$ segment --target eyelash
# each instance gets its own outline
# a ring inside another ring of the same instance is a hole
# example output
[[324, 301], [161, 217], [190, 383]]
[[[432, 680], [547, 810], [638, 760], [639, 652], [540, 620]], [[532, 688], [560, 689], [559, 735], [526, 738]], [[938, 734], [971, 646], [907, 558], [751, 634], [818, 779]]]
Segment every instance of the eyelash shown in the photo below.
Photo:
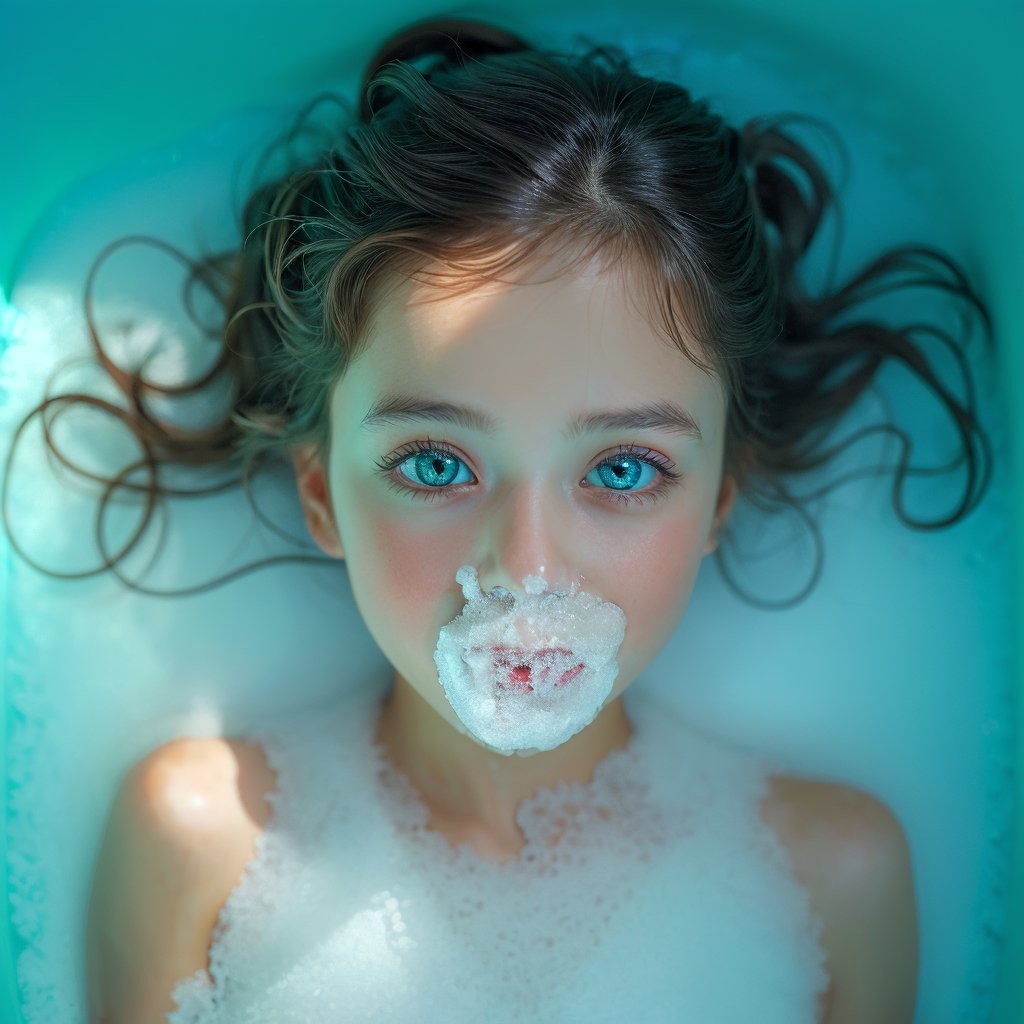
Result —
[[[374, 464], [385, 477], [393, 489], [400, 493], [408, 493], [429, 501], [473, 485], [467, 484], [451, 484], [440, 487], [424, 489], [409, 486], [396, 477], [398, 467], [413, 455], [425, 452], [447, 455], [464, 463], [463, 459], [444, 441], [433, 441], [427, 437], [426, 441], [416, 441], [404, 446]], [[655, 487], [641, 492], [616, 491], [606, 487], [594, 487], [610, 494], [612, 499], [623, 506], [636, 502], [643, 504], [657, 502], [672, 487], [681, 480], [683, 475], [671, 469], [671, 463], [661, 455], [648, 449], [632, 445], [622, 445], [613, 454], [602, 459], [593, 468], [622, 456], [630, 456], [643, 463], [654, 466], [661, 474], [661, 479]]]

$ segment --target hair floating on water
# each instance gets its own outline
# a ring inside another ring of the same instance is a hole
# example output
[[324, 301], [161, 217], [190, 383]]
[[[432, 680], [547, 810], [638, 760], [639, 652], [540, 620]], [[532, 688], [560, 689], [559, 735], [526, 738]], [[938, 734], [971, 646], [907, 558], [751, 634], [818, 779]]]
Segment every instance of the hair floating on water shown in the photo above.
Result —
[[[300, 111], [291, 129], [266, 150], [260, 164], [312, 131], [309, 117], [326, 101], [346, 112], [314, 155], [291, 155], [288, 170], [255, 187], [244, 207], [240, 248], [193, 260], [157, 240], [190, 268], [183, 298], [193, 320], [192, 288], [204, 286], [224, 310], [221, 357], [201, 380], [166, 389], [114, 364], [102, 348], [90, 305], [96, 269], [122, 239], [99, 254], [85, 287], [85, 316], [97, 360], [127, 399], [127, 409], [79, 392], [49, 397], [23, 419], [11, 446], [33, 415], [43, 414], [46, 443], [70, 470], [106, 484], [96, 523], [103, 567], [68, 579], [110, 570], [140, 594], [193, 595], [275, 561], [337, 562], [310, 555], [276, 556], [187, 591], [156, 591], [127, 580], [115, 568], [141, 538], [157, 502], [167, 496], [196, 497], [241, 484], [258, 515], [249, 485], [256, 472], [310, 444], [325, 460], [329, 449], [328, 395], [366, 343], [368, 322], [383, 286], [396, 275], [462, 277], [463, 287], [499, 277], [553, 246], [568, 256], [567, 271], [598, 255], [640, 268], [650, 320], [692, 364], [720, 379], [728, 403], [723, 466], [750, 501], [769, 513], [791, 508], [807, 522], [819, 548], [813, 578], [797, 598], [772, 604], [742, 593], [725, 567], [720, 544], [714, 555], [730, 587], [759, 607], [786, 608], [802, 600], [821, 574], [820, 532], [803, 505], [853, 478], [849, 475], [798, 499], [784, 481], [819, 467], [870, 433], [892, 433], [902, 450], [894, 472], [893, 504], [902, 523], [917, 530], [938, 530], [960, 521], [980, 502], [991, 477], [991, 445], [977, 418], [965, 342], [932, 323], [895, 327], [869, 319], [838, 322], [864, 301], [907, 287], [937, 288], [960, 300], [993, 345], [988, 310], [955, 262], [937, 249], [918, 244], [888, 250], [831, 293], [807, 295], [796, 272], [836, 196], [817, 160], [783, 128], [804, 121], [834, 133], [819, 120], [795, 115], [753, 118], [736, 130], [680, 85], [639, 75], [618, 46], [594, 46], [577, 55], [535, 49], [520, 38], [484, 23], [450, 19], [417, 23], [389, 38], [367, 65], [356, 111], [336, 94], [320, 94]], [[872, 426], [827, 449], [822, 443], [889, 358], [903, 364], [941, 401], [963, 444], [957, 459], [941, 467], [910, 467], [911, 439], [891, 422]], [[90, 474], [57, 454], [45, 416], [77, 402], [93, 406], [125, 423], [143, 449], [143, 458], [111, 479]], [[219, 423], [191, 431], [155, 418], [142, 403], [145, 394], [184, 395], [227, 373], [236, 398]], [[933, 522], [908, 518], [902, 496], [905, 477], [948, 472], [966, 462], [967, 484], [957, 509]], [[114, 558], [102, 549], [102, 516], [112, 493], [124, 488], [146, 495], [145, 515], [135, 535]], [[238, 478], [193, 490], [169, 488], [160, 478], [162, 465], [239, 467]], [[966, 382], [964, 403], [946, 389], [927, 357], [928, 345], [943, 345], [955, 358]], [[8, 520], [5, 476], [2, 517], [15, 552], [41, 570], [14, 541]], [[148, 473], [143, 486], [125, 479], [141, 467]]]

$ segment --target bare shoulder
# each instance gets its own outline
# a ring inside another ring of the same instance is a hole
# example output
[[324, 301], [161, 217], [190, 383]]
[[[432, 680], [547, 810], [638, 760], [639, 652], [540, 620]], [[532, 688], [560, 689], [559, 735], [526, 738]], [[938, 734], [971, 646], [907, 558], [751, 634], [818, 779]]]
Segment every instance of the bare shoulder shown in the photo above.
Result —
[[250, 833], [262, 831], [270, 819], [272, 808], [265, 796], [276, 789], [276, 774], [270, 766], [264, 750], [257, 742], [225, 737], [180, 738], [169, 741], [148, 754], [135, 769], [140, 802], [151, 812], [156, 823], [180, 835], [208, 839], [212, 833], [220, 833], [229, 839], [239, 830]]
[[265, 797], [276, 789], [276, 775], [259, 743], [233, 738], [177, 738], [158, 747], [139, 762], [134, 770], [135, 810], [158, 843], [177, 856], [192, 889], [212, 925], [249, 861], [256, 855], [256, 840], [271, 818], [272, 806]]
[[273, 809], [266, 797], [276, 789], [276, 775], [259, 743], [235, 738], [176, 738], [155, 749], [137, 765], [137, 795], [140, 811], [150, 822], [156, 835], [180, 852], [192, 867], [199, 895], [206, 894], [214, 918], [239, 880], [244, 869], [256, 852], [256, 839], [269, 822]]
[[264, 796], [275, 787], [275, 777], [259, 745], [225, 738], [171, 740], [140, 759], [123, 778], [110, 810], [94, 872], [86, 940], [90, 1019], [116, 1024], [151, 1024], [173, 1009], [170, 996], [177, 982], [208, 966], [209, 945], [218, 914], [255, 852], [256, 838], [269, 819], [271, 808]]
[[911, 1024], [916, 996], [918, 956], [917, 913], [907, 834], [887, 804], [865, 791], [840, 784], [780, 775], [772, 777], [762, 808], [762, 818], [776, 833], [789, 853], [796, 877], [807, 890], [813, 910], [822, 923], [822, 939], [831, 981], [823, 1021], [827, 1024], [849, 1024], [867, 1019], [882, 1024]]

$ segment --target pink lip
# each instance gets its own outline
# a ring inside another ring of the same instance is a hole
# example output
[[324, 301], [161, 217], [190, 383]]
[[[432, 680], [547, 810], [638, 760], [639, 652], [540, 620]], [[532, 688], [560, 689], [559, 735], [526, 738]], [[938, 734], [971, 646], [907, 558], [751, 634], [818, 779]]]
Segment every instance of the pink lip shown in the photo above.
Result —
[[[494, 659], [495, 670], [508, 672], [502, 684], [503, 688], [517, 692], [532, 692], [534, 688], [530, 683], [532, 677], [533, 667], [532, 663], [556, 653], [571, 656], [571, 650], [563, 648], [545, 648], [532, 652], [522, 648], [497, 645], [491, 648]], [[581, 663], [564, 673], [555, 685], [559, 687], [566, 685], [583, 670], [585, 664]], [[544, 666], [541, 671], [543, 679], [550, 670], [550, 666]]]

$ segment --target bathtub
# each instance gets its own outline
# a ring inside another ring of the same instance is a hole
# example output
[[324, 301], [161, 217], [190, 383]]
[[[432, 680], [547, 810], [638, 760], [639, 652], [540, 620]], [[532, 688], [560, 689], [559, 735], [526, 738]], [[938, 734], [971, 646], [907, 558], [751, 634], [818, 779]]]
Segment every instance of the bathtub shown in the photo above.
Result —
[[[737, 603], [707, 560], [678, 633], [637, 684], [668, 691], [673, 659], [685, 652], [700, 683], [677, 698], [683, 710], [706, 726], [788, 759], [795, 769], [870, 789], [894, 807], [910, 839], [922, 926], [917, 1024], [1024, 1020], [1024, 870], [1011, 803], [1021, 791], [1017, 691], [1021, 673], [1011, 637], [1023, 635], [1014, 581], [1024, 578], [1022, 546], [1011, 528], [1024, 474], [1024, 415], [1010, 385], [1024, 380], [1024, 320], [1019, 301], [1024, 205], [1018, 185], [1023, 145], [1011, 126], [1024, 85], [1016, 56], [1024, 31], [1020, 7], [1005, 0], [966, 7], [874, 0], [825, 14], [814, 1], [693, 3], [683, 22], [676, 4], [640, 0], [631, 25], [641, 46], [671, 34], [690, 41], [682, 82], [729, 117], [791, 107], [838, 115], [853, 163], [845, 266], [854, 266], [891, 243], [933, 240], [958, 258], [993, 310], [999, 349], [992, 385], [1005, 415], [1001, 475], [988, 502], [959, 527], [937, 534], [914, 534], [894, 521], [885, 477], [840, 491], [824, 525], [826, 572], [804, 607], [770, 613]], [[352, 78], [389, 30], [438, 10], [426, 4], [386, 3], [337, 19], [337, 5], [301, 0], [289, 5], [289, 30], [252, 16], [249, 4], [183, 2], [130, 22], [117, 4], [26, 6], [11, 16], [2, 79], [7, 97], [0, 215], [0, 335], [8, 351], [0, 388], [5, 458], [13, 409], [35, 404], [44, 359], [82, 346], [81, 288], [88, 265], [104, 244], [123, 234], [157, 234], [187, 247], [231, 242], [231, 225], [210, 213], [237, 200], [230, 174], [299, 100], [327, 83], [353, 94]], [[0, 926], [0, 1020], [72, 1022], [81, 1005], [80, 935], [88, 875], [111, 786], [129, 763], [173, 734], [236, 733], [283, 702], [279, 681], [289, 669], [279, 650], [261, 646], [223, 596], [205, 595], [172, 612], [122, 592], [108, 579], [51, 585], [45, 619], [27, 599], [39, 584], [0, 534], [6, 807], [4, 920]], [[252, 575], [245, 600], [274, 609], [312, 638], [304, 682], [288, 689], [292, 701], [329, 691], [342, 649], [354, 674], [389, 678], [389, 669], [362, 626], [344, 578], [289, 568], [309, 603], [281, 609], [273, 572]], [[546, 5], [523, 0], [506, 16], [498, 5], [462, 9], [543, 42], [545, 31], [577, 25], [600, 41], [623, 41], [615, 7], [565, 0], [553, 16]], [[169, 564], [214, 566], [201, 579], [228, 571], [218, 557], [236, 538], [203, 534], [201, 517], [185, 511]], [[122, 254], [111, 262], [106, 294], [130, 269], [152, 282], [166, 257]], [[749, 637], [711, 680], [725, 619]], [[284, 478], [266, 496], [298, 530], [302, 521]], [[67, 566], [56, 556], [80, 553], [70, 541], [41, 539], [48, 567]], [[807, 564], [802, 552], [777, 563], [771, 573], [796, 580]], [[169, 689], [160, 654], [174, 651], [174, 686]], [[182, 575], [159, 579], [168, 589], [195, 581]], [[92, 691], [72, 685], [85, 663]], [[254, 547], [237, 564], [267, 556]], [[91, 541], [90, 519], [76, 526]]]

